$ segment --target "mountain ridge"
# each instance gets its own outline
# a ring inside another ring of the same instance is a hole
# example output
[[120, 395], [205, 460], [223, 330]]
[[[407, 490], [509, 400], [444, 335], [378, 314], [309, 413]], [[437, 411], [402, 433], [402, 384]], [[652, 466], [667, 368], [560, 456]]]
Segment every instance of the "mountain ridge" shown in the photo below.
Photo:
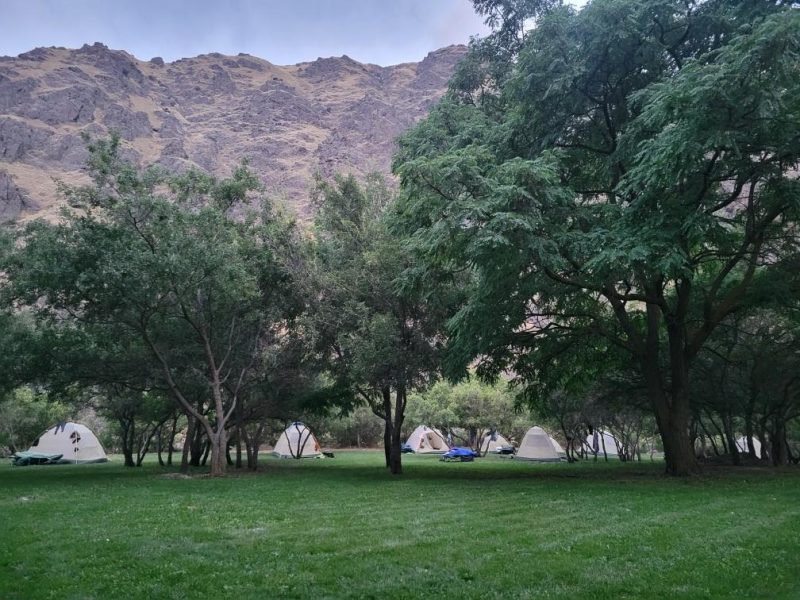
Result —
[[88, 181], [85, 168], [87, 151], [81, 134], [100, 137], [115, 129], [122, 138], [124, 156], [140, 165], [159, 164], [179, 172], [194, 167], [225, 177], [245, 157], [271, 195], [282, 196], [304, 216], [310, 214], [308, 191], [314, 173], [352, 172], [359, 177], [376, 170], [388, 173], [396, 137], [420, 118], [444, 94], [450, 75], [467, 48], [456, 45], [432, 51], [420, 62], [386, 66], [358, 62], [346, 55], [282, 66], [244, 53], [234, 56], [212, 53], [166, 62], [157, 56], [146, 61], [96, 42], [77, 49], [37, 48], [14, 57], [0, 57], [0, 220], [16, 221], [55, 216], [61, 203], [55, 179], [71, 184]]

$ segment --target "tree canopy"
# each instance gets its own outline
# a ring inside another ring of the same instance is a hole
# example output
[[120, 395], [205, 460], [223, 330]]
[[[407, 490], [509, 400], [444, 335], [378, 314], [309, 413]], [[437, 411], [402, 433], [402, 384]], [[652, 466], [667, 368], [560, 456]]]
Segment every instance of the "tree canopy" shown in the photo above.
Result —
[[23, 230], [20, 251], [12, 254], [6, 268], [18, 300], [34, 308], [43, 322], [50, 322], [57, 334], [98, 362], [82, 371], [94, 384], [117, 383], [144, 390], [158, 388], [168, 393], [183, 411], [204, 428], [212, 446], [212, 474], [223, 473], [227, 423], [245, 386], [257, 375], [269, 335], [279, 335], [301, 304], [292, 288], [293, 224], [264, 202], [259, 213], [236, 216], [235, 210], [258, 185], [245, 166], [235, 171], [232, 178], [219, 181], [197, 172], [174, 176], [157, 169], [139, 171], [119, 158], [117, 137], [90, 144], [93, 185], [64, 190], [73, 207], [60, 223], [35, 222]]
[[[796, 298], [798, 249], [796, 231], [800, 193], [795, 171], [800, 153], [800, 81], [797, 77], [800, 46], [800, 14], [787, 3], [594, 0], [582, 10], [547, 2], [478, 2], [478, 6], [496, 21], [497, 32], [473, 45], [448, 98], [403, 139], [394, 167], [403, 184], [399, 211], [416, 250], [431, 268], [470, 269], [475, 278], [470, 297], [449, 323], [450, 369], [464, 369], [478, 359], [478, 371], [489, 378], [510, 369], [536, 394], [560, 388], [565, 377], [599, 368], [607, 355], [632, 365], [644, 385], [662, 437], [669, 473], [685, 474], [696, 468], [690, 433], [689, 368], [716, 328], [730, 314], [780, 298]], [[532, 30], [508, 19], [536, 19]]]

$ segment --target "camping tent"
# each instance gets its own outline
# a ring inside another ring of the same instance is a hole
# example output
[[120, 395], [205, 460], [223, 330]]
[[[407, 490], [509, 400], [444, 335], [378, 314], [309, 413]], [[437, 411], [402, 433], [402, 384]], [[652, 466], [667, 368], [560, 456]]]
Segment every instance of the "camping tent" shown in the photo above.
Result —
[[421, 425], [414, 430], [407, 440], [406, 445], [412, 452], [420, 454], [442, 454], [448, 451], [450, 448], [442, 435], [438, 430], [429, 428], [427, 426]]
[[546, 462], [556, 462], [562, 459], [563, 450], [557, 442], [552, 438], [540, 427], [534, 426], [527, 431], [516, 453], [515, 457], [519, 459]]
[[[736, 442], [737, 450], [741, 453], [748, 453], [749, 449], [746, 437], [742, 436], [737, 439]], [[753, 438], [753, 447], [755, 455], [758, 459], [762, 459], [761, 447], [761, 443], [757, 438]]]
[[298, 421], [290, 424], [280, 436], [273, 449], [272, 453], [276, 456], [283, 458], [298, 458], [319, 457], [321, 454], [321, 449], [317, 440], [311, 431], [302, 423]]
[[[95, 463], [104, 462], [108, 460], [103, 448], [94, 433], [87, 427], [81, 424], [70, 422], [60, 423], [43, 433], [38, 439], [34, 441], [27, 453], [35, 455], [47, 455], [54, 456], [61, 455], [61, 459], [55, 458], [48, 462], [77, 463]], [[26, 453], [18, 453], [22, 456]]]
[[504, 447], [508, 447], [512, 445], [506, 438], [497, 432], [493, 432], [485, 436], [480, 447], [482, 454], [491, 453], [499, 453], [500, 449]]
[[617, 441], [615, 437], [609, 433], [601, 430], [595, 430], [594, 433], [586, 438], [586, 443], [590, 452], [596, 453], [599, 456], [603, 456], [605, 451], [605, 455], [609, 457], [619, 457]]

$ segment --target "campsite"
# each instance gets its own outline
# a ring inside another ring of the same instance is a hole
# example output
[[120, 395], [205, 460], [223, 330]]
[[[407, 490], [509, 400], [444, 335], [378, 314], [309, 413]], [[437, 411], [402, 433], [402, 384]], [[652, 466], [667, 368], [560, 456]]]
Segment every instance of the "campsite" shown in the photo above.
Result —
[[800, 2], [791, 0], [172, 0], [1, 0], [0, 5], [0, 600], [257, 599], [791, 598], [800, 600]]

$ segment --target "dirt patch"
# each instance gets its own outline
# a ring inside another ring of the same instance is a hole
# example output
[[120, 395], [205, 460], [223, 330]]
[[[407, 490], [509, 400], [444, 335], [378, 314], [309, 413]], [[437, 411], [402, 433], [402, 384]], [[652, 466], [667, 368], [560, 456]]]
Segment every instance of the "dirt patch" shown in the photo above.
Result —
[[189, 475], [181, 473], [167, 473], [159, 476], [159, 478], [163, 479], [178, 480], [184, 480], [193, 479], [193, 477]]

